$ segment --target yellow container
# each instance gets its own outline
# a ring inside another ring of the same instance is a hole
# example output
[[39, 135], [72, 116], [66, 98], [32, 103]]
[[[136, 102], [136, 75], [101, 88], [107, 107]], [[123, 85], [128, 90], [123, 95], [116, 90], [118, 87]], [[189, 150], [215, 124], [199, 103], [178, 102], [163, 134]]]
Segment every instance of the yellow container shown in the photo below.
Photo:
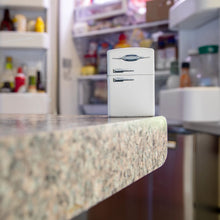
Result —
[[45, 32], [45, 25], [43, 19], [40, 17], [39, 16], [36, 20], [35, 29], [36, 32], [41, 32], [41, 33]]

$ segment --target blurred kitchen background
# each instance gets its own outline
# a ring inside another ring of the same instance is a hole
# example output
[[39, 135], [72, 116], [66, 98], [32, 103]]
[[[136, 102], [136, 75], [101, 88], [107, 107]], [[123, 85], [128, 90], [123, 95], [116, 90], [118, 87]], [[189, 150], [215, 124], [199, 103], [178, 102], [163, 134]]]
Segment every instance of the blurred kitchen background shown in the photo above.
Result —
[[0, 0], [0, 114], [56, 114], [75, 115], [79, 114], [92, 115], [107, 115], [107, 67], [106, 53], [108, 49], [128, 47], [146, 47], [155, 49], [155, 96], [156, 115], [163, 115], [167, 118], [168, 126], [168, 158], [163, 167], [96, 206], [74, 219], [103, 220], [124, 220], [157, 220], [161, 219], [172, 220], [220, 220], [220, 64], [219, 50], [220, 40], [220, 0], [214, 0], [59, 0], [37, 0], [33, 1], [21, 0]]

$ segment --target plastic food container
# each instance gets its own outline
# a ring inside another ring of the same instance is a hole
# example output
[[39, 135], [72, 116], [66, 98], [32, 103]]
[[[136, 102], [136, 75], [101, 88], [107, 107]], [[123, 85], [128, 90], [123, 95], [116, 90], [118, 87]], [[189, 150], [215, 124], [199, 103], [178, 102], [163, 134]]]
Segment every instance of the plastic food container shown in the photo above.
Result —
[[188, 60], [187, 60], [190, 64], [190, 70], [189, 74], [190, 74], [191, 85], [192, 87], [196, 86], [200, 86], [200, 82], [202, 75], [201, 77], [200, 68], [201, 64], [200, 63], [200, 59], [198, 49], [190, 49], [188, 52]]
[[218, 45], [209, 45], [205, 46], [199, 47], [199, 51], [201, 68], [200, 70], [201, 76], [199, 84], [199, 86], [219, 86], [219, 77], [218, 58]]

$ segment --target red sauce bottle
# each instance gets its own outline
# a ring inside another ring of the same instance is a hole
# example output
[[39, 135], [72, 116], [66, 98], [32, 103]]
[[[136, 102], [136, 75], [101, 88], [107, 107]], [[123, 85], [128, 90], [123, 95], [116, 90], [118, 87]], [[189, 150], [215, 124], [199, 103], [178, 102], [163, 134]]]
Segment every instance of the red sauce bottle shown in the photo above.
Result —
[[15, 78], [15, 92], [22, 93], [26, 91], [25, 83], [26, 79], [26, 78], [21, 67], [19, 67], [18, 70], [18, 72]]

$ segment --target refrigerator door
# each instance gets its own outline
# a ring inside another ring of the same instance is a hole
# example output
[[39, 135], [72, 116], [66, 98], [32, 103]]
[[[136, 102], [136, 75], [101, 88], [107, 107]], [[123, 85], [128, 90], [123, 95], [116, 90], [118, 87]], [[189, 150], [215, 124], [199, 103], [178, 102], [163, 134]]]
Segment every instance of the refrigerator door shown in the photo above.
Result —
[[154, 75], [133, 75], [129, 75], [113, 76], [108, 76], [108, 115], [112, 117], [122, 117], [143, 116], [154, 116], [155, 112], [154, 87]]
[[195, 220], [220, 220], [220, 199], [219, 195], [220, 191], [220, 181], [219, 183], [220, 177], [220, 147], [219, 136], [209, 134], [201, 133], [196, 134], [195, 170], [195, 199], [194, 203], [195, 211]]

